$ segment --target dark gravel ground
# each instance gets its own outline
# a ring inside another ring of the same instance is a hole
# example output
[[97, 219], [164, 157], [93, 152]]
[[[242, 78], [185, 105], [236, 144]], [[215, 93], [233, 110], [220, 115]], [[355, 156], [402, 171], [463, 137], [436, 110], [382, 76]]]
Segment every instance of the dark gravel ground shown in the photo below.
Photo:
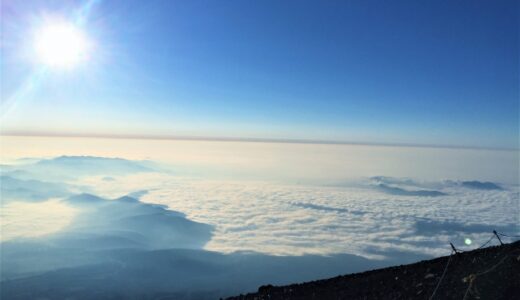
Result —
[[[259, 288], [258, 292], [229, 298], [228, 299], [323, 299], [465, 299], [520, 299], [520, 241], [505, 245], [485, 248], [420, 262], [412, 264], [392, 267], [304, 283], [285, 286], [277, 286], [265, 285]], [[446, 272], [441, 282], [442, 274], [448, 264]], [[440, 280], [435, 296], [434, 291]]]

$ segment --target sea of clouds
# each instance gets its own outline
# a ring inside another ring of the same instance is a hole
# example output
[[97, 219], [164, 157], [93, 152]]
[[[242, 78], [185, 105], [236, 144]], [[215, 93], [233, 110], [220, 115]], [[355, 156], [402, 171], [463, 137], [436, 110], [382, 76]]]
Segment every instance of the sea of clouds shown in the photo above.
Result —
[[280, 284], [315, 279], [379, 267], [411, 262], [450, 253], [449, 242], [462, 249], [473, 249], [488, 240], [493, 230], [513, 235], [519, 232], [519, 185], [452, 178], [444, 180], [423, 180], [377, 176], [335, 182], [295, 183], [188, 176], [156, 162], [85, 156], [61, 156], [48, 159], [26, 159], [2, 166], [1, 257], [1, 295], [7, 299], [26, 299], [36, 295], [53, 298], [73, 297], [77, 299], [160, 297], [182, 299], [209, 299], [253, 290], [265, 283]]
[[110, 197], [136, 192], [142, 202], [162, 204], [173, 210], [185, 212], [189, 218], [215, 226], [215, 235], [204, 248], [227, 253], [247, 250], [278, 255], [287, 255], [351, 253], [371, 258], [378, 257], [386, 250], [399, 251], [409, 251], [434, 256], [446, 254], [446, 246], [450, 241], [464, 249], [464, 239], [469, 238], [476, 243], [487, 240], [493, 229], [509, 232], [518, 230], [519, 206], [519, 187], [515, 185], [501, 185], [489, 182], [444, 180], [435, 182], [377, 176], [350, 182], [331, 185], [301, 185], [252, 181], [227, 181], [185, 178], [167, 174], [150, 173], [110, 178], [91, 177], [87, 179], [90, 186], [95, 188], [95, 192]]

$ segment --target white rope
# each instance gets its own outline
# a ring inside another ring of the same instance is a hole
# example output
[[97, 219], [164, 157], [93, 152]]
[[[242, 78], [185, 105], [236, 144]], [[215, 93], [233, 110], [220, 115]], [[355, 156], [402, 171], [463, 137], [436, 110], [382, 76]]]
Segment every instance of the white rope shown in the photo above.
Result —
[[451, 252], [446, 265], [442, 274], [441, 278], [440, 278], [438, 283], [431, 296], [429, 299], [430, 300], [432, 300], [434, 297], [444, 277], [446, 273], [452, 257], [453, 255], [453, 251]]

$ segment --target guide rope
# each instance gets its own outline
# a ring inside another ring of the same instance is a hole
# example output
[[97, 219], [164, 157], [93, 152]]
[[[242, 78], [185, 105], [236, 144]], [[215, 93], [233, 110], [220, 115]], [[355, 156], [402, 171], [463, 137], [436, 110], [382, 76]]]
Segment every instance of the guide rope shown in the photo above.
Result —
[[[465, 291], [463, 300], [466, 300], [472, 289], [476, 278], [492, 271], [505, 261], [509, 256], [507, 253], [498, 263], [494, 265], [490, 268], [485, 271], [478, 273], [470, 275], [464, 278], [464, 282], [469, 282], [468, 288]], [[428, 300], [432, 300], [436, 294], [446, 274], [451, 261], [454, 254], [468, 252], [469, 250], [464, 251], [458, 249], [450, 242], [451, 249], [450, 256], [449, 256], [443, 272], [432, 294]], [[520, 236], [503, 234], [493, 229], [493, 234], [487, 241], [477, 248], [473, 249], [478, 250], [484, 248], [496, 238], [502, 246], [503, 244], [499, 236], [514, 238], [520, 238]]]
[[475, 281], [478, 277], [488, 273], [494, 270], [495, 269], [506, 260], [509, 256], [509, 254], [505, 254], [499, 262], [487, 270], [476, 274], [471, 274], [463, 279], [464, 282], [469, 282], [468, 288], [466, 290], [464, 294], [463, 300], [466, 300], [472, 289]]
[[458, 252], [454, 251], [451, 251], [451, 252], [445, 267], [440, 279], [439, 280], [436, 287], [435, 288], [432, 294], [429, 299], [430, 300], [432, 300], [434, 297], [437, 291], [443, 280], [446, 273], [451, 260], [454, 253], [456, 254]]

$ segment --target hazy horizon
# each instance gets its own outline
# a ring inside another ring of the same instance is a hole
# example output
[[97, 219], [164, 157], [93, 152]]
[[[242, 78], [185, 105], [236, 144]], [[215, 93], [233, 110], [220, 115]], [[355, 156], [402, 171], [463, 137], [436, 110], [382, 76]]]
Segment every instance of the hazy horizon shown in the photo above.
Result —
[[241, 136], [196, 136], [168, 134], [162, 135], [142, 135], [99, 133], [89, 133], [43, 132], [33, 131], [35, 132], [15, 131], [0, 131], [0, 136], [13, 137], [34, 137], [81, 138], [121, 139], [154, 140], [176, 140], [199, 141], [234, 142], [249, 142], [272, 143], [318, 144], [345, 145], [387, 146], [394, 147], [412, 147], [435, 148], [469, 149], [486, 150], [518, 151], [520, 148], [513, 148], [491, 147], [468, 145], [446, 144], [405, 143], [403, 142], [373, 142], [350, 140], [321, 140], [286, 138], [253, 137]]
[[[317, 172], [330, 172], [329, 176], [320, 177], [341, 180], [341, 176], [347, 178], [357, 178], [383, 175], [438, 180], [447, 179], [473, 179], [504, 182], [510, 184], [518, 183], [519, 178], [518, 167], [520, 160], [520, 152], [516, 150], [506, 150], [387, 145], [298, 143], [282, 143], [265, 141], [260, 143], [236, 140], [227, 141], [211, 140], [98, 138], [92, 137], [30, 137], [2, 136], [0, 140], [2, 161], [11, 163], [18, 158], [30, 157], [49, 158], [66, 155], [81, 156], [119, 157], [134, 160], [145, 160], [150, 159], [169, 164], [180, 164], [185, 168], [201, 168], [200, 172], [210, 166], [241, 169], [244, 174], [250, 173], [253, 177], [258, 175], [258, 168], [264, 168], [261, 178], [265, 179], [285, 177], [295, 179], [306, 179], [305, 174], [313, 174]], [[269, 163], [263, 165], [260, 161]]]

